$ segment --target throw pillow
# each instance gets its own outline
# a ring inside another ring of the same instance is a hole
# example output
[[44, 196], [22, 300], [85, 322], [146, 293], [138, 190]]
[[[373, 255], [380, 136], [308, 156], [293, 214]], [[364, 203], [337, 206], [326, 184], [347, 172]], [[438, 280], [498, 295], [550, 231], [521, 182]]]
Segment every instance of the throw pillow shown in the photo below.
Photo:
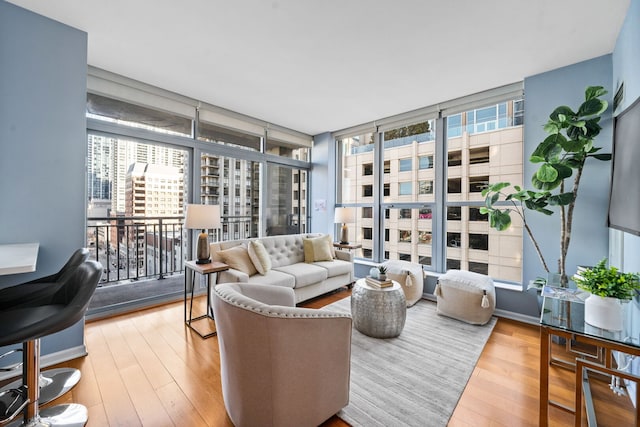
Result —
[[330, 249], [331, 255], [331, 256], [334, 260], [336, 257], [335, 251], [335, 247], [333, 245], [333, 241], [332, 237], [328, 234], [327, 234], [323, 236], [327, 241]]
[[249, 242], [248, 247], [248, 255], [257, 270], [261, 275], [265, 275], [271, 268], [272, 266], [270, 257], [267, 251], [262, 242], [258, 240], [254, 240]]
[[247, 247], [243, 245], [239, 245], [232, 248], [217, 252], [226, 264], [231, 268], [243, 272], [251, 276], [257, 273], [257, 270], [249, 257]]
[[313, 238], [303, 238], [303, 245], [305, 260], [306, 263], [311, 263], [319, 261], [334, 261], [331, 252], [332, 242], [324, 236], [321, 237]]

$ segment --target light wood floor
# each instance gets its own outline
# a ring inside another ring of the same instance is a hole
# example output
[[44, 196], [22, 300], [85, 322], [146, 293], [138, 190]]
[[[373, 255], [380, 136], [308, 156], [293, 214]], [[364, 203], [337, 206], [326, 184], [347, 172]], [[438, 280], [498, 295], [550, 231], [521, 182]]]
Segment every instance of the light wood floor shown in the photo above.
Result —
[[[71, 392], [54, 403], [73, 402], [84, 404], [89, 410], [89, 427], [122, 426], [232, 426], [224, 408], [220, 387], [218, 343], [216, 338], [202, 339], [183, 324], [183, 303], [179, 302], [116, 317], [86, 323], [86, 343], [89, 356], [59, 365], [79, 368], [82, 372], [82, 380]], [[450, 426], [538, 426], [538, 394], [539, 332], [537, 327], [503, 319], [499, 319], [450, 421]], [[600, 425], [630, 426], [631, 419], [621, 415], [621, 407], [629, 408], [628, 399], [614, 398], [606, 384], [600, 384], [593, 393], [605, 396], [597, 408], [606, 415], [598, 419]], [[573, 406], [573, 372], [552, 367], [552, 397]], [[350, 291], [346, 290], [308, 302], [305, 306], [317, 308], [350, 295]], [[550, 426], [572, 425], [573, 417], [552, 407]], [[342, 420], [334, 416], [324, 426], [347, 426]], [[423, 369], [429, 369], [429, 361], [425, 361]]]

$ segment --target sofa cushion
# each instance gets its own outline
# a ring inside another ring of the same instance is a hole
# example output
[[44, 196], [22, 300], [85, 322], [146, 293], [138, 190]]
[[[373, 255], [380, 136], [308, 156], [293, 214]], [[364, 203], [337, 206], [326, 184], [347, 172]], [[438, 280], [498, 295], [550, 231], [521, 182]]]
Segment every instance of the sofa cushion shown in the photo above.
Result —
[[333, 255], [331, 251], [332, 246], [332, 242], [328, 240], [325, 236], [314, 238], [303, 238], [304, 257], [306, 263], [311, 263], [321, 261], [333, 261]]
[[241, 271], [251, 276], [257, 273], [257, 270], [249, 257], [247, 247], [242, 245], [220, 251], [217, 253], [222, 259], [224, 263], [230, 266], [230, 268]]
[[264, 275], [270, 270], [272, 266], [270, 257], [267, 251], [262, 242], [258, 240], [249, 241], [248, 246], [248, 253], [249, 257], [259, 273], [262, 275]]
[[265, 275], [261, 275], [257, 274], [248, 278], [247, 282], [254, 284], [259, 284], [279, 286], [290, 288], [295, 288], [295, 277], [289, 274], [280, 271], [272, 270], [267, 271]]
[[328, 277], [333, 277], [338, 276], [344, 274], [350, 274], [353, 268], [352, 263], [346, 261], [340, 260], [336, 260], [328, 262], [326, 261], [318, 262], [314, 263], [314, 265], [322, 267], [328, 270]]
[[292, 265], [277, 267], [274, 270], [289, 274], [295, 278], [295, 288], [300, 288], [323, 281], [328, 277], [328, 269], [312, 264], [302, 263], [297, 263]]

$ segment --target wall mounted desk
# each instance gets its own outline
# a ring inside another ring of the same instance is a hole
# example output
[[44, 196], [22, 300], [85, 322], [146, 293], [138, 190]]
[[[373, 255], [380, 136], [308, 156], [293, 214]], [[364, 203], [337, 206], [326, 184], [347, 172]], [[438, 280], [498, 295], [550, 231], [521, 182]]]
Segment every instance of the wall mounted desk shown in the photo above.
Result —
[[22, 244], [0, 244], [0, 275], [7, 275], [32, 272], [36, 270], [37, 257], [39, 248], [39, 243], [24, 243]]

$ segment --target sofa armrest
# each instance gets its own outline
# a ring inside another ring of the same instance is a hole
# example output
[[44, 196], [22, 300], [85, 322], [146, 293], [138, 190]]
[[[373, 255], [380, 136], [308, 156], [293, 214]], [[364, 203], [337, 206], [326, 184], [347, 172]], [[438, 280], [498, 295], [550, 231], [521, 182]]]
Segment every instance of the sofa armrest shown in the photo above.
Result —
[[336, 259], [338, 259], [354, 263], [354, 255], [351, 251], [337, 250], [335, 251], [336, 257]]
[[295, 294], [293, 289], [279, 286], [251, 284], [240, 284], [240, 292], [247, 297], [268, 305], [274, 306], [295, 307]]
[[219, 283], [230, 283], [243, 282], [247, 282], [249, 278], [249, 275], [245, 273], [238, 270], [232, 269], [228, 270], [217, 273], [221, 275], [220, 276], [218, 282]]

